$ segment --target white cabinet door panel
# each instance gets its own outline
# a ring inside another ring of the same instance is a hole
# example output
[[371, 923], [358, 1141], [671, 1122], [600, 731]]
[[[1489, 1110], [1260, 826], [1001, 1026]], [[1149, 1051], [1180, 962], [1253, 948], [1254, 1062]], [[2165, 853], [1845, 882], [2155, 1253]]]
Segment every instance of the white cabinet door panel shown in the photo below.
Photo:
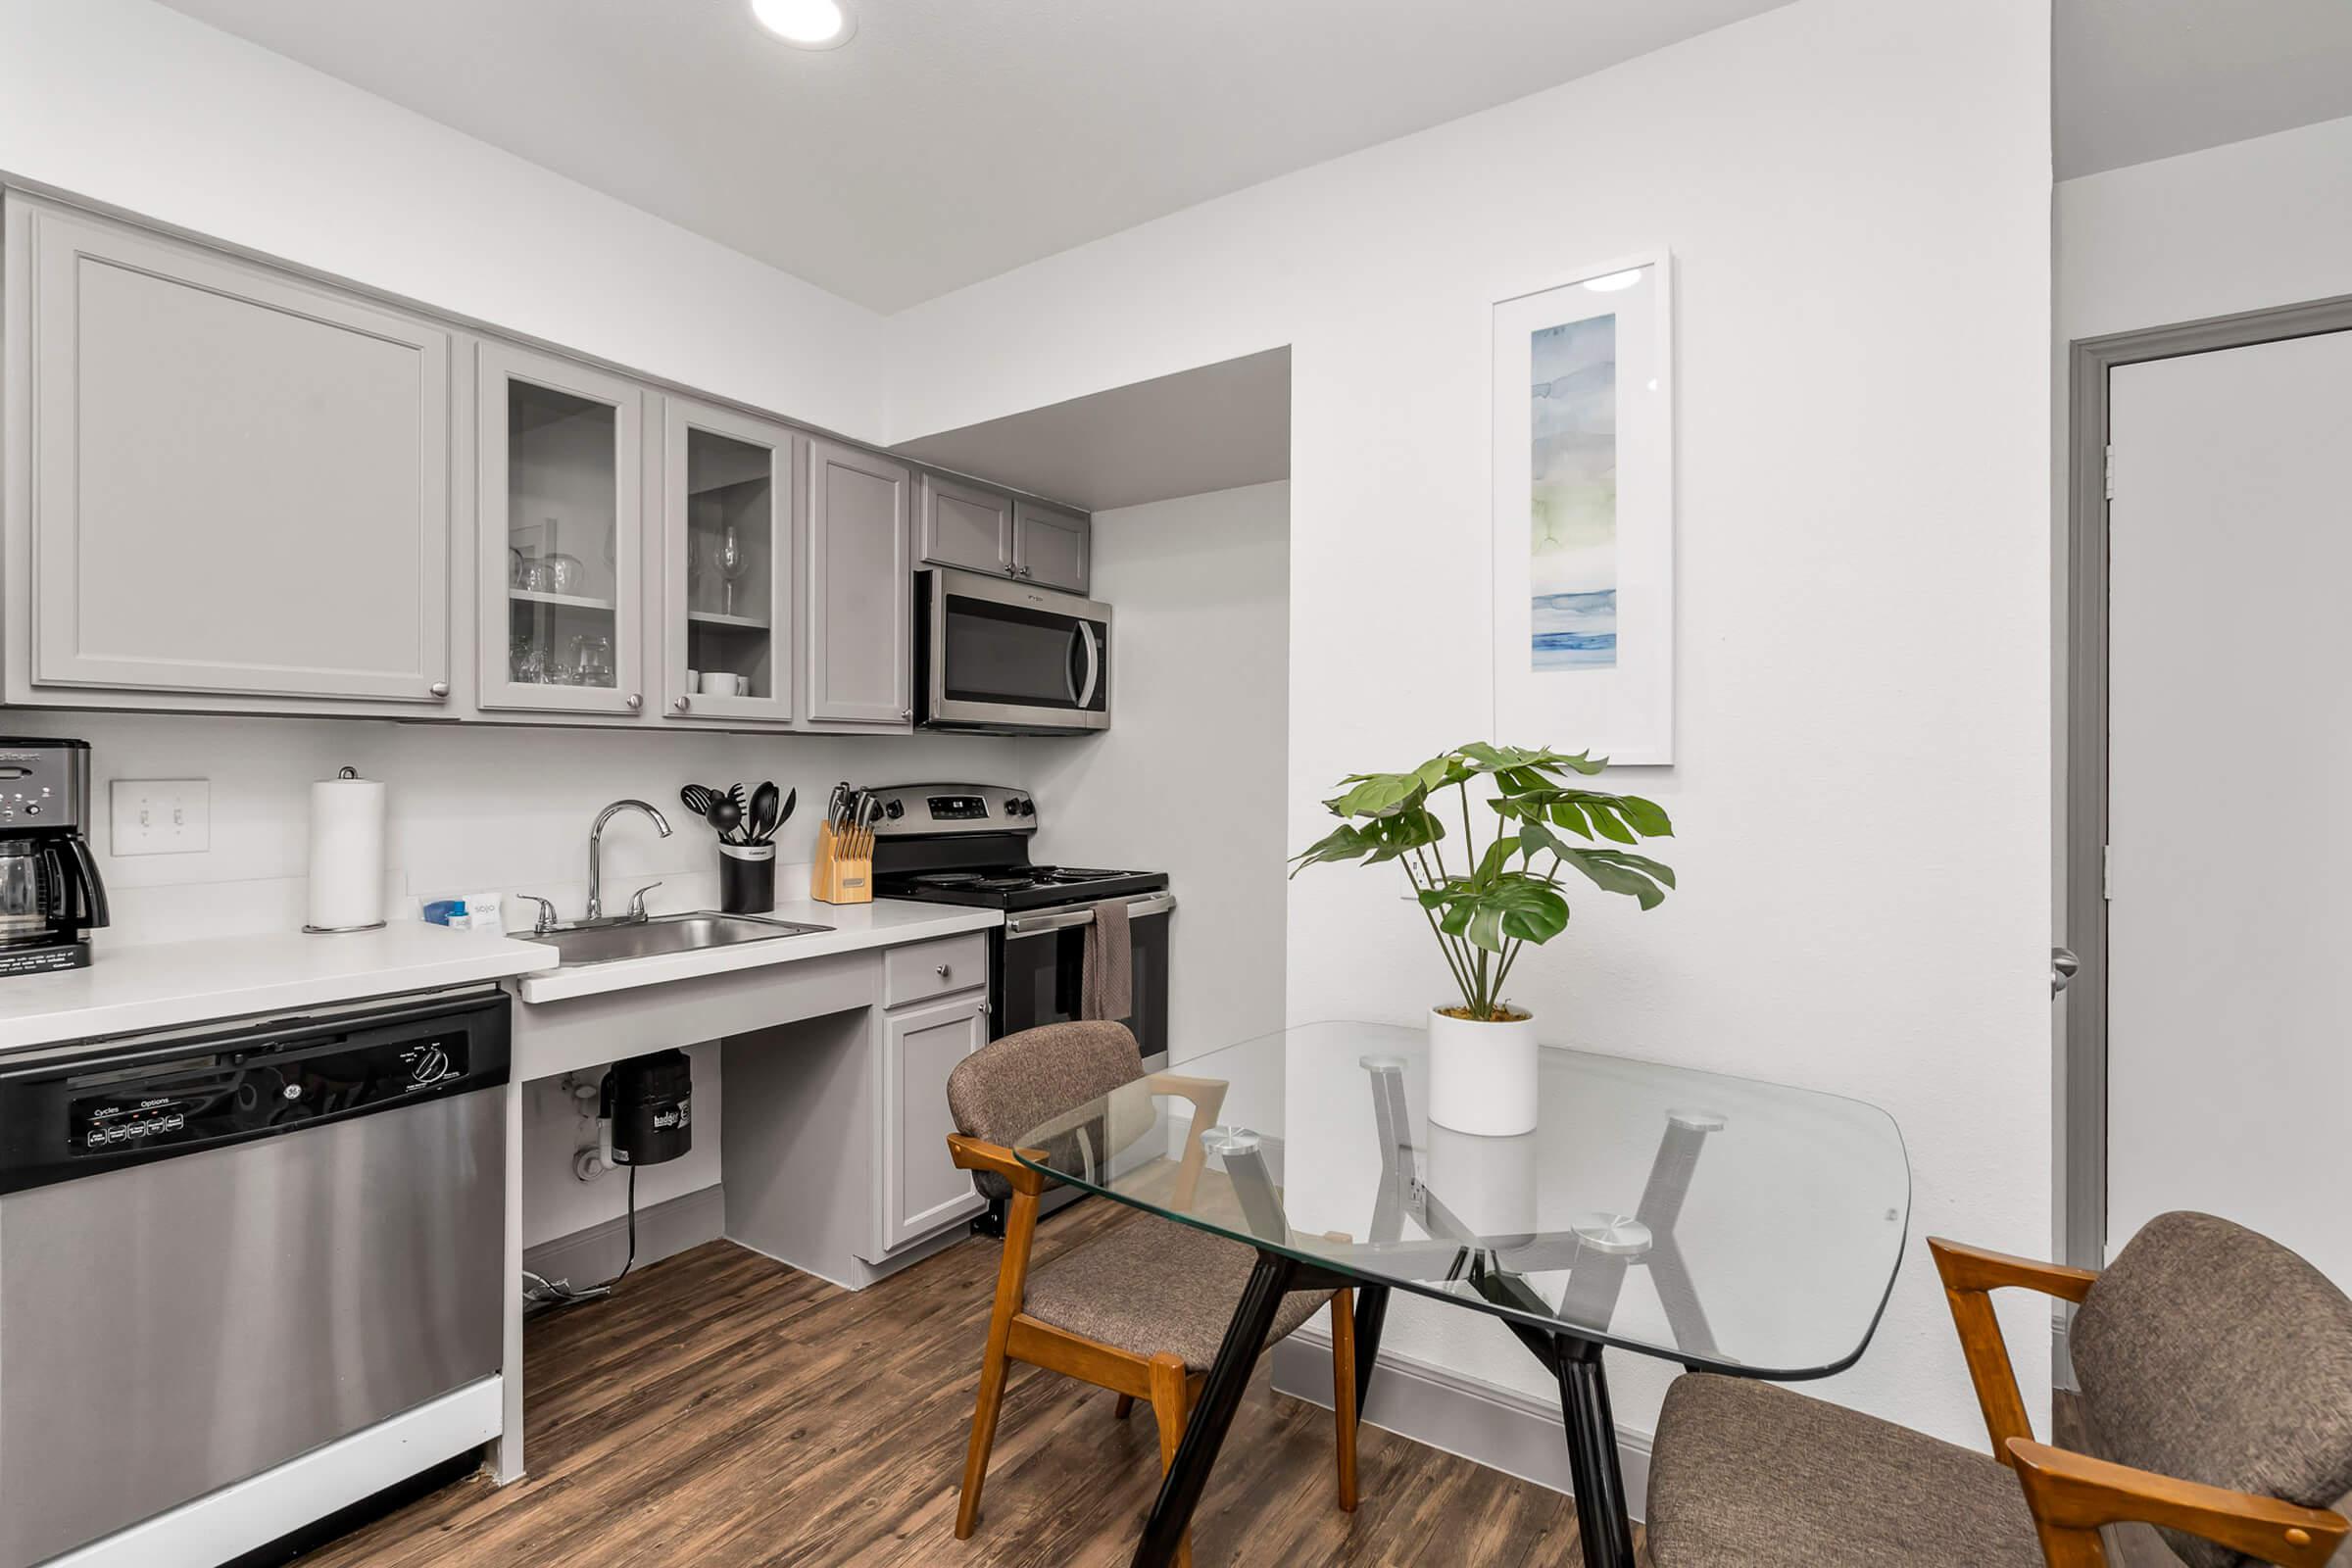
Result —
[[417, 318], [133, 228], [34, 203], [12, 231], [27, 235], [31, 274], [33, 683], [135, 690], [437, 704], [449, 695], [449, 334]]
[[955, 1065], [987, 1042], [987, 1004], [984, 991], [887, 1012], [882, 1024], [882, 1244], [889, 1250], [922, 1238], [984, 1207], [968, 1175], [950, 1162], [945, 1139], [956, 1130], [947, 1105], [946, 1082]]

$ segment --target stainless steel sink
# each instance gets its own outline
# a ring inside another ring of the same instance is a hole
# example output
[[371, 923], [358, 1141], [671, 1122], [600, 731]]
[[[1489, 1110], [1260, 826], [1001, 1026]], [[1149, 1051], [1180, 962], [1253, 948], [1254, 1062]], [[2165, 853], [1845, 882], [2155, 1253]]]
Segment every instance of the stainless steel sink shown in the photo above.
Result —
[[831, 931], [831, 926], [791, 922], [757, 916], [699, 911], [634, 920], [622, 920], [559, 929], [521, 938], [555, 948], [564, 967], [598, 964]]

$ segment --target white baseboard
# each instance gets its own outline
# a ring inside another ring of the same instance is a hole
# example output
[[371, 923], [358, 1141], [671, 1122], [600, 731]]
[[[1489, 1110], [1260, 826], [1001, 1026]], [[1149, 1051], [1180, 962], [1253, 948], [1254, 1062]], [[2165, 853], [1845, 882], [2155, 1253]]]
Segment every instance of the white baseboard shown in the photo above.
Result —
[[501, 1379], [494, 1375], [281, 1464], [51, 1560], [44, 1568], [211, 1568], [264, 1545], [498, 1437], [504, 1412]]
[[[716, 1184], [639, 1208], [637, 1226], [637, 1266], [641, 1267], [721, 1237], [724, 1230], [723, 1186]], [[550, 1280], [565, 1280], [583, 1288], [617, 1275], [627, 1256], [627, 1219], [625, 1213], [525, 1250], [523, 1267]]]
[[[1558, 1404], [1383, 1349], [1360, 1417], [1368, 1424], [1562, 1494], [1572, 1494], [1562, 1414]], [[1309, 1326], [1277, 1345], [1272, 1353], [1272, 1383], [1277, 1391], [1329, 1408], [1333, 1400], [1330, 1340], [1323, 1330]], [[1645, 1506], [1652, 1435], [1620, 1427], [1618, 1435], [1621, 1466], [1631, 1514], [1639, 1520]]]

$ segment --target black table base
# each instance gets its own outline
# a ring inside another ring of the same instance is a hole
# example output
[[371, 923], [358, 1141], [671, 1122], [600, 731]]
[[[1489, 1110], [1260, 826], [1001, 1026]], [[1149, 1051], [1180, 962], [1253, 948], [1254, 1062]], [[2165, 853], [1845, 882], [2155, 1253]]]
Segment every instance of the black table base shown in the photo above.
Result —
[[[1134, 1568], [1164, 1568], [1173, 1563], [1285, 1294], [1297, 1290], [1355, 1289], [1356, 1412], [1361, 1420], [1390, 1298], [1389, 1286], [1261, 1250], [1151, 1513], [1133, 1560]], [[1635, 1568], [1631, 1527], [1600, 1344], [1574, 1336], [1512, 1325], [1516, 1335], [1558, 1379], [1579, 1531], [1586, 1568]]]

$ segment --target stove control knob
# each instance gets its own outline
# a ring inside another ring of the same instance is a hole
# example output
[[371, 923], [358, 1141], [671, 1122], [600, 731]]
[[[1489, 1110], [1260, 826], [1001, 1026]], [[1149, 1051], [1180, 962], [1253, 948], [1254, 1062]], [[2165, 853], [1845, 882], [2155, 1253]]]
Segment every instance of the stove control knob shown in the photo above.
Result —
[[887, 818], [893, 820], [901, 819], [906, 811], [903, 803], [897, 799], [892, 799], [885, 804], [884, 813]]

